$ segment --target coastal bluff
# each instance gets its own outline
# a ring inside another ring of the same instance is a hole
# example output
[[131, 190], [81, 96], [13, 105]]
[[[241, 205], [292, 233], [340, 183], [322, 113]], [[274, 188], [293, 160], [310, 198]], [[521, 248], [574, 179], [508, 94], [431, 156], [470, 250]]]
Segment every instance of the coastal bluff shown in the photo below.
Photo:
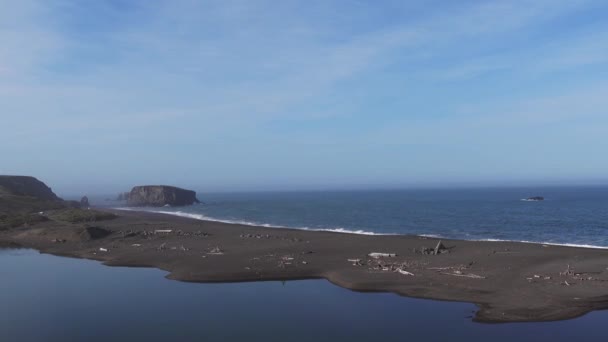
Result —
[[127, 202], [127, 206], [140, 207], [145, 206], [160, 207], [168, 205], [171, 206], [184, 206], [191, 205], [195, 203], [200, 203], [196, 196], [196, 192], [191, 190], [184, 189], [172, 186], [160, 185], [147, 185], [143, 186], [135, 186], [128, 195]]
[[25, 196], [47, 201], [61, 201], [61, 199], [44, 183], [34, 177], [28, 176], [18, 176], [0, 175], [0, 195]]

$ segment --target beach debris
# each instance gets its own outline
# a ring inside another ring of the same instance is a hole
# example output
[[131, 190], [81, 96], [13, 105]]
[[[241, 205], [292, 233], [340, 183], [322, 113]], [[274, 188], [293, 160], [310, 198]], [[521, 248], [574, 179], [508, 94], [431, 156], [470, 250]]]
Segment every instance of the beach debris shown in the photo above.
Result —
[[405, 270], [404, 270], [400, 268], [401, 269], [397, 269], [396, 271], [401, 274], [410, 276], [414, 276], [414, 274]]
[[486, 277], [470, 273], [464, 273], [460, 271], [454, 271], [453, 273], [447, 272], [439, 272], [440, 274], [447, 275], [455, 276], [460, 277], [464, 277], [476, 279], [486, 279]]
[[262, 238], [266, 239], [273, 238], [277, 238], [268, 234], [240, 234], [240, 236], [238, 237], [245, 238], [251, 238], [262, 239]]
[[437, 244], [435, 248], [431, 248], [427, 247], [424, 246], [419, 249], [414, 249], [414, 253], [426, 255], [433, 255], [446, 254], [450, 252], [449, 248], [448, 248], [443, 244], [441, 240], [437, 243]]
[[530, 282], [534, 282], [533, 281], [538, 279], [547, 280], [551, 280], [552, 278], [553, 277], [542, 275], [534, 274], [533, 276], [525, 278]]
[[560, 273], [561, 276], [574, 276], [574, 273], [569, 264], [568, 263], [566, 270]]
[[[426, 270], [433, 270], [438, 271], [439, 274], [470, 278], [477, 279], [486, 279], [486, 277], [471, 273], [466, 273], [462, 271], [469, 269], [475, 262], [471, 262], [467, 265], [463, 265], [443, 267], [431, 267]], [[529, 278], [529, 280], [533, 278]]]
[[137, 244], [133, 244], [130, 246], [135, 247], [141, 247], [141, 244], [139, 244], [135, 243]]
[[166, 250], [166, 243], [162, 243], [157, 249], [157, 250], [161, 251]]
[[51, 241], [54, 243], [64, 243], [68, 241], [65, 239], [56, 238]]
[[448, 251], [446, 247], [443, 244], [441, 240], [440, 240], [436, 246], [434, 250], [434, 255], [438, 255], [439, 253], [443, 253], [443, 251]]
[[370, 266], [368, 270], [372, 271], [393, 272], [397, 272], [406, 275], [414, 275], [410, 272], [405, 270], [421, 266], [419, 262], [415, 261], [392, 262], [388, 262], [383, 259], [371, 259], [367, 261]]
[[306, 261], [302, 261], [302, 265], [303, 263], [305, 265], [309, 263]]
[[567, 286], [571, 286], [571, 284], [566, 281], [565, 280], [562, 284]]
[[295, 259], [293, 257], [289, 255], [286, 255], [281, 257], [278, 263], [278, 267], [282, 268], [286, 268], [285, 267], [293, 264], [293, 262], [291, 262]]
[[108, 252], [108, 249], [100, 247], [99, 250], [99, 251], [104, 252]]
[[172, 232], [172, 229], [156, 229], [158, 230], [154, 230], [154, 234], [167, 234]]
[[361, 259], [347, 259], [347, 261], [352, 263], [353, 266], [363, 266], [363, 262], [362, 264]]
[[386, 257], [395, 257], [398, 255], [395, 253], [388, 253], [376, 252], [372, 252], [367, 255], [369, 256], [376, 259]]
[[190, 249], [187, 248], [183, 246], [185, 245], [181, 245], [180, 248], [181, 251], [186, 251]]
[[223, 250], [220, 249], [219, 246], [217, 246], [213, 248], [206, 254], [213, 255], [222, 255], [224, 254]]
[[505, 251], [499, 251], [493, 250], [492, 254], [516, 254], [521, 252], [515, 251], [511, 251], [508, 249], [503, 250]]
[[[593, 271], [579, 272], [575, 272], [573, 268], [572, 269], [568, 263], [566, 270], [563, 270], [565, 271], [559, 273], [561, 277], [562, 276], [566, 277], [570, 277], [575, 280], [584, 281], [606, 281], [599, 279], [588, 275], [590, 274], [599, 274], [602, 272], [600, 271]], [[566, 281], [565, 282], [561, 284], [565, 285]], [[566, 285], [569, 286], [571, 285]]]

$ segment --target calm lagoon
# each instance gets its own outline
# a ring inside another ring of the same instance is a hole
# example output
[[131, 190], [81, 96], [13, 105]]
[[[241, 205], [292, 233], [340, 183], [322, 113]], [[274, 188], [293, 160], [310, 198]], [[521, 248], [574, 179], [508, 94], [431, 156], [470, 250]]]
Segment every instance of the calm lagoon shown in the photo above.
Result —
[[0, 341], [291, 341], [403, 341], [407, 340], [442, 341], [484, 340], [499, 341], [568, 341], [606, 337], [605, 325], [608, 320], [608, 311], [594, 312], [580, 318], [566, 321], [543, 323], [481, 324], [470, 321], [477, 306], [466, 303], [455, 303], [407, 298], [388, 293], [359, 293], [337, 287], [324, 280], [219, 284], [185, 283], [164, 279], [165, 272], [156, 269], [108, 267], [94, 261], [66, 258], [42, 254], [32, 250], [0, 249], [0, 302], [3, 308], [0, 323]]

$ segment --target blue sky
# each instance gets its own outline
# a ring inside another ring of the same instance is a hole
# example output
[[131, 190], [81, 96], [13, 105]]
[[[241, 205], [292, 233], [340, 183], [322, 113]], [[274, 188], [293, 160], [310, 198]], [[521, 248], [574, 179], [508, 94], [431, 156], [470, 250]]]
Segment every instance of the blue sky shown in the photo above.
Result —
[[608, 183], [608, 2], [599, 0], [427, 1], [256, 1], [128, 1], [0, 0], [0, 134], [1, 174], [35, 174], [59, 191], [118, 191], [141, 183], [167, 183], [211, 191], [411, 186], [590, 183]]

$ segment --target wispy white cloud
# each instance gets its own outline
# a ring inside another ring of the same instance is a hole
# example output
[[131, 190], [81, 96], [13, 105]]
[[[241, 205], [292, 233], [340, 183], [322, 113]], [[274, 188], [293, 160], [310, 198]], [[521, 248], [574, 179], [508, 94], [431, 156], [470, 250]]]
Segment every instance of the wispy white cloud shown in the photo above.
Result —
[[[4, 125], [12, 126], [0, 138], [1, 145], [18, 138], [26, 144], [66, 144], [66, 137], [95, 136], [89, 143], [106, 146], [123, 144], [131, 136], [139, 134], [142, 141], [156, 144], [155, 135], [169, 133], [174, 141], [205, 144], [230, 142], [251, 148], [250, 142], [281, 143], [268, 138], [267, 125], [288, 120], [295, 125], [341, 119], [344, 125], [366, 126], [365, 136], [346, 133], [338, 125], [315, 135], [314, 129], [300, 131], [300, 142], [319, 137], [318, 144], [359, 145], [367, 138], [371, 145], [416, 143], [445, 144], [451, 139], [471, 142], [471, 134], [479, 139], [506, 127], [527, 132], [532, 126], [559, 123], [584, 117], [587, 122], [602, 119], [599, 109], [606, 104], [601, 94], [607, 89], [601, 84], [581, 81], [583, 88], [576, 90], [565, 85], [551, 89], [528, 87], [525, 95], [491, 92], [477, 80], [492, 74], [500, 81], [517, 83], [533, 76], [540, 80], [559, 72], [606, 64], [606, 28], [596, 22], [597, 32], [572, 30], [569, 36], [542, 34], [522, 39], [529, 32], [544, 31], [555, 22], [602, 4], [592, 0], [556, 1], [551, 0], [479, 1], [435, 7], [411, 17], [396, 15], [385, 21], [369, 18], [379, 5], [374, 2], [343, 3], [328, 1], [183, 1], [133, 2], [126, 9], [102, 1], [91, 4], [65, 0], [50, 1], [3, 1], [0, 16], [0, 113]], [[381, 100], [383, 92], [392, 92], [390, 80], [397, 79], [407, 100], [410, 92], [428, 98], [425, 106], [402, 100], [393, 108], [385, 108]], [[464, 83], [484, 96], [469, 102], [457, 98], [457, 88]], [[394, 11], [406, 13], [412, 5], [394, 2]], [[432, 116], [428, 108], [440, 105], [448, 111]], [[403, 113], [385, 119], [382, 112]], [[390, 127], [373, 130], [384, 123]], [[286, 139], [290, 131], [276, 139]]]

